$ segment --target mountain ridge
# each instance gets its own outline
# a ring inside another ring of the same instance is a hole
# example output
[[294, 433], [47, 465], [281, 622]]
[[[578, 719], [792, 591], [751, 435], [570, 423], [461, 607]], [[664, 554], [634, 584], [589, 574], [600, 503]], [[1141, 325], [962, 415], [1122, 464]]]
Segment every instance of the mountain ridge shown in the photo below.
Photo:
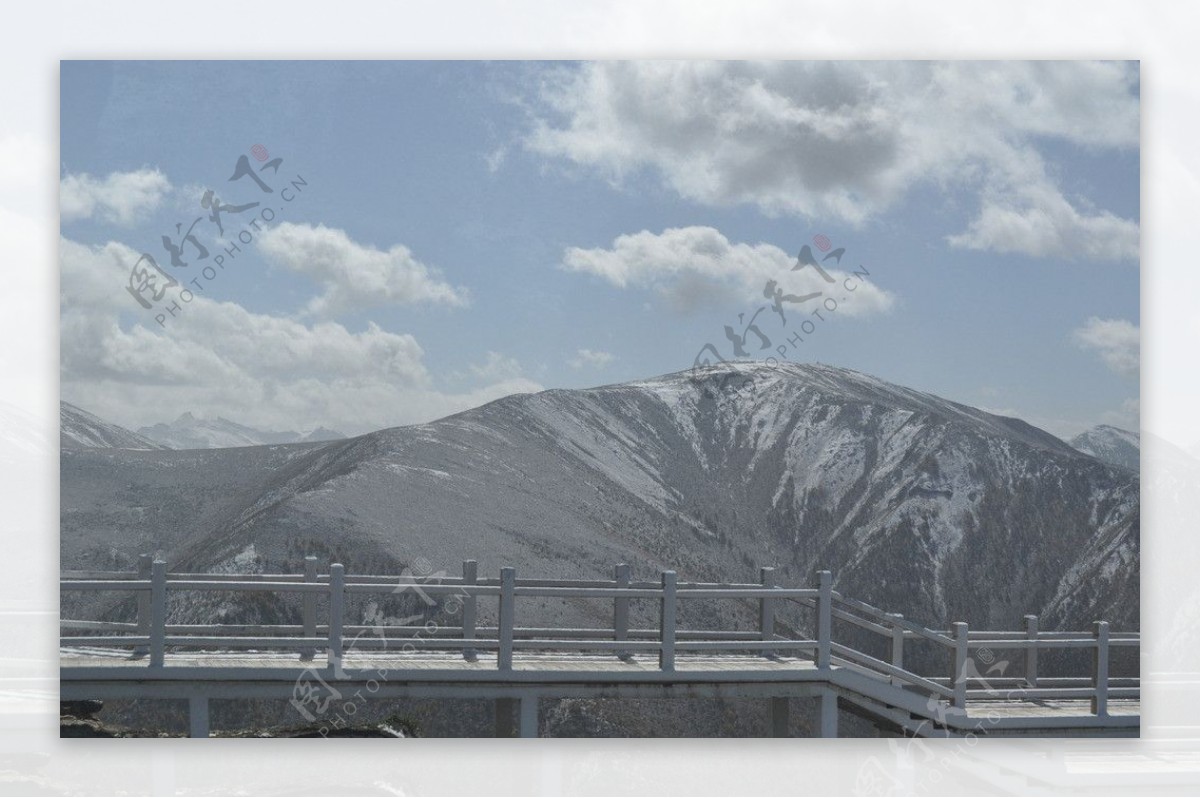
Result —
[[[110, 456], [101, 470], [97, 453], [70, 454], [64, 462], [64, 560], [86, 556], [77, 541], [104, 538], [100, 522], [118, 512], [130, 520], [126, 535], [157, 544], [188, 569], [225, 571], [251, 560], [262, 569], [294, 572], [305, 553], [340, 560], [354, 571], [397, 572], [418, 557], [451, 569], [463, 559], [478, 559], [481, 574], [511, 564], [531, 575], [597, 577], [622, 561], [647, 574], [668, 566], [693, 579], [753, 579], [759, 565], [776, 565], [781, 580], [800, 585], [827, 567], [850, 594], [932, 624], [965, 619], [974, 624], [1014, 628], [1027, 612], [1044, 612], [1046, 627], [1087, 624], [1101, 608], [1116, 627], [1137, 628], [1138, 501], [1137, 480], [1034, 427], [844, 369], [812, 364], [724, 364], [716, 367], [595, 388], [514, 395], [425, 424], [391, 428], [332, 443]], [[156, 501], [136, 500], [146, 511], [106, 506], [102, 498], [131, 484], [150, 485]], [[593, 608], [568, 607], [580, 623], [600, 622]], [[175, 506], [202, 508], [190, 516]]]

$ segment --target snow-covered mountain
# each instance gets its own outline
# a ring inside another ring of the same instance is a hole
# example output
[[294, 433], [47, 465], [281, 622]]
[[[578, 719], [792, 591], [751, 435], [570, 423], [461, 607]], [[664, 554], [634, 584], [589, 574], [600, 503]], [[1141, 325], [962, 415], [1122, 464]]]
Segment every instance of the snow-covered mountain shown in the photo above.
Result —
[[1140, 472], [1141, 445], [1139, 433], [1125, 430], [1107, 425], [1098, 425], [1075, 437], [1069, 442], [1073, 447], [1105, 462], [1125, 468], [1135, 472]]
[[87, 448], [107, 448], [148, 450], [161, 449], [166, 447], [117, 425], [107, 422], [92, 414], [66, 402], [60, 402], [60, 447], [64, 449]]
[[[481, 575], [515, 564], [523, 575], [595, 577], [626, 561], [645, 579], [669, 565], [684, 579], [752, 580], [759, 565], [775, 565], [781, 583], [809, 584], [821, 568], [833, 569], [838, 589], [934, 626], [959, 619], [991, 628], [1018, 628], [1023, 613], [1040, 612], [1046, 627], [1082, 627], [1101, 616], [1120, 628], [1138, 628], [1139, 502], [1137, 476], [1089, 457], [1038, 428], [843, 369], [819, 365], [727, 364], [628, 384], [516, 395], [432, 423], [386, 430], [334, 443], [173, 452], [70, 451], [62, 460], [62, 562], [68, 568], [134, 558], [139, 551], [159, 550], [187, 570], [263, 569], [296, 572], [305, 553], [344, 562], [353, 572], [394, 572], [420, 558], [454, 573], [462, 559], [478, 559]], [[542, 606], [529, 602], [527, 612], [586, 623], [606, 623], [612, 609], [591, 601]], [[242, 606], [233, 614], [246, 618], [288, 615], [287, 606]], [[694, 603], [697, 623], [718, 613], [751, 613], [753, 608], [713, 608]], [[402, 610], [379, 605], [361, 605], [363, 618]], [[174, 609], [185, 618], [207, 611], [194, 603]]]
[[140, 428], [140, 434], [171, 449], [196, 449], [237, 447], [291, 443], [332, 441], [346, 438], [343, 434], [320, 426], [309, 433], [263, 431], [221, 418], [211, 419], [201, 419], [186, 411], [170, 424], [161, 423]]

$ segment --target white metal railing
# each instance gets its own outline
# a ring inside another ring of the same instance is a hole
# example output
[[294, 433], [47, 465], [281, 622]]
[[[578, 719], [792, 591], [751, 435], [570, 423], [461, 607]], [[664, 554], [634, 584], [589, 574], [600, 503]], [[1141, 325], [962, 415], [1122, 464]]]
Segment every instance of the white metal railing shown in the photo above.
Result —
[[[1037, 616], [1025, 616], [1025, 629], [1017, 631], [970, 631], [966, 623], [954, 623], [948, 632], [931, 629], [833, 590], [831, 572], [820, 571], [816, 588], [792, 588], [777, 586], [773, 568], [761, 568], [759, 583], [679, 582], [674, 571], [662, 571], [660, 582], [634, 581], [628, 565], [617, 565], [611, 580], [517, 579], [515, 568], [502, 568], [498, 579], [478, 578], [476, 561], [464, 561], [462, 576], [417, 579], [375, 575], [347, 575], [341, 563], [320, 574], [316, 558], [307, 557], [301, 574], [224, 574], [168, 573], [166, 563], [143, 555], [135, 572], [65, 571], [60, 579], [62, 591], [132, 591], [137, 597], [136, 621], [61, 620], [60, 646], [130, 648], [147, 659], [149, 668], [165, 668], [167, 648], [297, 651], [305, 661], [323, 649], [330, 667], [339, 667], [350, 651], [402, 648], [403, 653], [422, 651], [458, 652], [471, 659], [480, 651], [495, 652], [498, 670], [512, 670], [515, 651], [602, 652], [623, 658], [636, 653], [657, 654], [661, 671], [674, 671], [677, 652], [703, 652], [810, 659], [818, 669], [848, 668], [902, 689], [930, 696], [952, 710], [965, 712], [969, 699], [1090, 699], [1093, 715], [1107, 716], [1109, 699], [1139, 698], [1139, 678], [1109, 676], [1111, 648], [1139, 646], [1138, 633], [1111, 633], [1106, 622], [1098, 621], [1091, 632], [1039, 631]], [[167, 622], [168, 591], [293, 593], [300, 595], [300, 624], [173, 624]], [[399, 592], [411, 587], [435, 601], [452, 599], [461, 605], [459, 625], [345, 625], [345, 604], [349, 596]], [[519, 626], [516, 605], [519, 597], [612, 600], [612, 627], [580, 628]], [[696, 599], [730, 599], [757, 603], [758, 629], [706, 630], [679, 628], [678, 602]], [[1058, 649], [1089, 649], [1093, 654], [1088, 675], [1038, 678], [1038, 653]], [[985, 677], [972, 668], [971, 650], [1023, 650], [1025, 669], [1022, 677]], [[905, 661], [906, 643], [922, 642], [948, 651], [948, 673], [918, 675]], [[834, 638], [834, 620], [882, 637], [891, 655], [880, 659]], [[780, 633], [786, 626], [777, 619], [784, 601], [814, 610], [815, 639]], [[657, 602], [659, 622], [656, 628], [632, 628], [629, 602], [636, 600]], [[497, 600], [497, 626], [478, 625], [478, 599]], [[322, 624], [318, 616], [318, 598], [326, 597], [329, 609]]]

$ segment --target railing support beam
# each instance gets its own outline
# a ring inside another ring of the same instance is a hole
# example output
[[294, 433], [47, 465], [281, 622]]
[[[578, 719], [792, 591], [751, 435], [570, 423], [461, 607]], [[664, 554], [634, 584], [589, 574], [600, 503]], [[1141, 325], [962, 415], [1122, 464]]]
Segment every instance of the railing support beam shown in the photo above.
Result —
[[1108, 717], [1109, 648], [1109, 624], [1105, 621], [1096, 621], [1094, 627], [1095, 647], [1093, 653], [1093, 684], [1095, 693], [1091, 703], [1091, 712], [1098, 717]]
[[[623, 641], [628, 639], [629, 627], [629, 611], [630, 599], [625, 597], [616, 597], [614, 601], [614, 640]], [[616, 588], [625, 590], [629, 586], [631, 575], [630, 565], [622, 563], [615, 566], [614, 571], [614, 580]], [[626, 659], [630, 656], [628, 651], [618, 650], [616, 654], [619, 659]]]
[[538, 738], [538, 720], [539, 700], [536, 695], [524, 695], [519, 700], [519, 737], [524, 738]]
[[967, 669], [969, 633], [968, 624], [964, 622], [957, 622], [952, 625], [954, 643], [952, 682], [954, 693], [951, 706], [965, 713], [966, 709], [968, 677]]
[[818, 644], [817, 665], [820, 669], [827, 670], [831, 668], [832, 609], [832, 573], [827, 570], [823, 570], [818, 573], [818, 585], [819, 593], [817, 603], [817, 640]]
[[[897, 668], [904, 668], [904, 628], [897, 622], [903, 620], [903, 615], [898, 613], [889, 615], [896, 623], [893, 624], [891, 631], [892, 635], [891, 642], [891, 664]], [[903, 684], [902, 678], [897, 675], [892, 675], [891, 680], [893, 685], [899, 685]]]
[[1038, 651], [1036, 645], [1039, 633], [1039, 623], [1037, 615], [1024, 615], [1026, 638], [1034, 644], [1025, 650], [1025, 677], [1027, 684], [1031, 687], [1037, 687], [1038, 681]]
[[[759, 613], [760, 617], [760, 637], [765, 643], [774, 640], [775, 630], [775, 599], [764, 597], [760, 599]], [[760, 582], [763, 588], [772, 588], [776, 587], [775, 571], [774, 567], [761, 567], [760, 572]], [[769, 649], [762, 650], [762, 657], [772, 657], [775, 653]]]
[[190, 696], [189, 701], [189, 738], [206, 738], [210, 735], [209, 712], [209, 699], [205, 696]]
[[838, 718], [837, 695], [832, 689], [826, 688], [821, 691], [819, 698], [819, 737], [824, 738], [838, 738]]
[[165, 631], [167, 611], [167, 590], [166, 586], [167, 564], [163, 561], [157, 560], [152, 563], [151, 590], [150, 667], [163, 667], [165, 663]]
[[345, 577], [344, 566], [338, 562], [330, 566], [329, 619], [329, 630], [327, 652], [327, 661], [335, 676], [341, 673], [343, 657], [343, 625], [344, 621]]
[[[463, 578], [464, 588], [462, 600], [462, 623], [464, 640], [476, 640], [477, 598], [472, 591], [472, 587], [477, 583], [477, 560], [465, 560], [463, 564]], [[476, 660], [476, 650], [471, 648], [463, 648], [463, 656], [465, 660], [472, 661]]]
[[662, 571], [662, 595], [660, 611], [660, 646], [659, 666], [662, 671], [671, 672], [675, 671], [675, 643], [677, 619], [676, 614], [676, 593], [677, 575], [675, 571]]
[[[137, 596], [137, 619], [139, 636], [149, 636], [152, 625], [152, 590], [139, 590]], [[137, 579], [142, 580], [151, 580], [153, 557], [147, 553], [138, 556], [137, 571]], [[149, 652], [149, 646], [138, 646], [133, 653], [134, 658], [139, 658], [147, 656]]]
[[498, 670], [512, 670], [513, 664], [513, 648], [515, 617], [515, 593], [516, 571], [511, 567], [501, 568], [501, 591], [499, 601], [499, 639]]
[[784, 696], [770, 698], [770, 728], [772, 737], [781, 738], [789, 736], [790, 704], [788, 697]]
[[[302, 613], [303, 637], [316, 637], [317, 615], [317, 593], [304, 593], [302, 597]], [[316, 556], [306, 556], [304, 560], [304, 582], [314, 584], [318, 581], [318, 562]], [[308, 646], [301, 649], [301, 660], [310, 662], [315, 656], [315, 647]]]

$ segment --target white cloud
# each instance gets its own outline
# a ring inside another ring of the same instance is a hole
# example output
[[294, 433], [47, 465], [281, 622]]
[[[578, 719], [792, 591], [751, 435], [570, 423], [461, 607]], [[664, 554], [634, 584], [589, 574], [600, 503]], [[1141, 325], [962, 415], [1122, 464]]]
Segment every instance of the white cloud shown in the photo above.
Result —
[[[837, 312], [859, 316], [887, 310], [893, 302], [892, 295], [870, 282], [862, 282], [828, 262], [823, 268], [835, 282], [829, 284], [811, 265], [792, 272], [796, 257], [771, 244], [732, 243], [716, 229], [709, 227], [666, 228], [660, 235], [646, 231], [617, 237], [609, 248], [569, 248], [563, 255], [562, 269], [594, 274], [621, 288], [632, 286], [655, 289], [679, 310], [690, 310], [712, 299], [732, 300], [750, 303], [763, 303], [767, 298], [763, 289], [773, 279], [783, 294], [802, 298], [819, 292], [840, 302]], [[783, 303], [784, 313], [791, 307], [806, 312], [823, 299], [817, 298]], [[848, 278], [856, 287], [852, 295], [843, 289]]]
[[171, 190], [171, 184], [165, 175], [157, 169], [143, 168], [132, 172], [113, 172], [101, 180], [87, 173], [69, 174], [61, 179], [59, 192], [60, 214], [64, 221], [97, 217], [122, 225], [130, 225], [157, 209]]
[[[424, 363], [424, 351], [412, 335], [387, 331], [373, 323], [357, 333], [335, 322], [306, 323], [248, 311], [234, 302], [219, 302], [198, 294], [161, 328], [126, 292], [129, 270], [139, 253], [119, 242], [90, 247], [63, 238], [60, 242], [61, 282], [61, 361], [63, 394], [87, 409], [132, 428], [173, 418], [184, 410], [227, 417], [262, 428], [283, 429], [328, 426], [352, 433], [393, 425], [422, 422], [474, 406], [510, 393], [540, 390], [541, 386], [514, 373], [495, 373], [472, 391], [453, 393], [442, 390]], [[123, 326], [117, 321], [121, 312], [144, 313], [144, 320]]]
[[610, 353], [603, 351], [598, 351], [582, 348], [577, 350], [576, 355], [568, 361], [569, 365], [574, 369], [579, 370], [585, 367], [597, 369], [605, 367], [615, 360], [615, 356]]
[[258, 238], [258, 248], [273, 263], [316, 280], [324, 289], [322, 295], [309, 301], [307, 313], [317, 316], [329, 316], [348, 310], [387, 304], [438, 304], [463, 307], [469, 303], [467, 289], [453, 286], [440, 279], [438, 271], [417, 260], [408, 248], [398, 244], [385, 251], [353, 241], [342, 229], [284, 222], [264, 232]]
[[[768, 214], [791, 214], [859, 223], [894, 206], [918, 184], [964, 189], [980, 197], [981, 216], [952, 245], [1006, 249], [1042, 257], [1068, 251], [1084, 257], [1137, 257], [1129, 239], [1136, 222], [1074, 207], [1057, 188], [1037, 147], [1044, 139], [1057, 139], [1091, 149], [1136, 148], [1140, 137], [1136, 64], [1067, 62], [789, 62], [605, 61], [554, 70], [541, 84], [534, 126], [524, 143], [532, 151], [596, 170], [618, 185], [635, 173], [649, 171], [682, 197], [709, 205], [753, 204]], [[1021, 245], [1013, 239], [1019, 222], [999, 212], [1004, 209], [1023, 215], [1035, 238]]]
[[522, 374], [522, 369], [519, 362], [515, 359], [494, 351], [487, 351], [483, 364], [471, 364], [469, 368], [472, 375], [478, 379], [491, 380], [503, 380], [519, 378]]
[[1139, 372], [1140, 359], [1140, 328], [1125, 319], [1102, 319], [1091, 316], [1083, 326], [1073, 331], [1073, 338], [1079, 346], [1097, 353], [1109, 368], [1116, 373], [1128, 377], [1137, 377]]
[[1081, 212], [1054, 191], [1042, 186], [1020, 192], [1023, 196], [985, 199], [979, 217], [972, 221], [965, 233], [948, 237], [951, 245], [970, 249], [1020, 253], [1033, 256], [1051, 256], [1069, 259], [1106, 260], [1137, 260], [1139, 253], [1139, 229], [1137, 224], [1104, 211], [1088, 214]]

